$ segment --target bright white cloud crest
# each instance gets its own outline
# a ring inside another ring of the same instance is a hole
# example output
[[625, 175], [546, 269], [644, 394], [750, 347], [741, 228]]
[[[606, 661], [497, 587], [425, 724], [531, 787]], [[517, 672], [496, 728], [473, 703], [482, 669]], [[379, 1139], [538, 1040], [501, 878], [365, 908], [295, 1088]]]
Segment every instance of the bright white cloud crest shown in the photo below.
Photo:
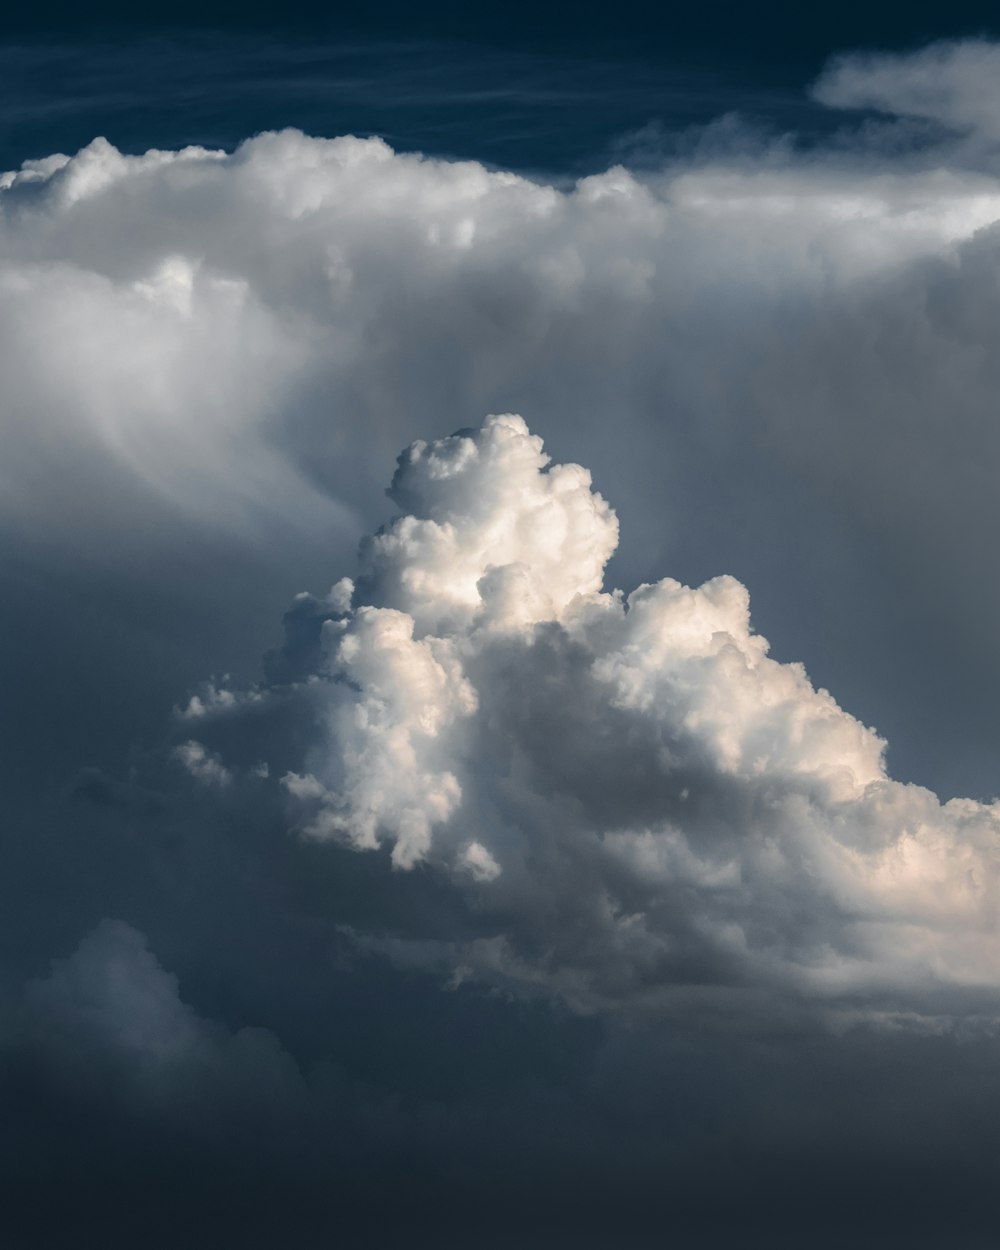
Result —
[[[52, 156], [0, 177], [0, 329], [6, 403], [0, 438], [0, 517], [101, 534], [106, 547], [120, 542], [162, 502], [215, 525], [238, 528], [272, 513], [312, 529], [338, 515], [333, 500], [355, 503], [357, 470], [422, 433], [441, 410], [482, 412], [529, 402], [553, 427], [580, 430], [598, 448], [609, 403], [629, 421], [637, 458], [659, 454], [665, 410], [706, 431], [709, 456], [722, 462], [731, 422], [758, 423], [781, 457], [848, 478], [815, 434], [832, 420], [799, 376], [825, 376], [831, 317], [891, 341], [913, 334], [912, 306], [953, 309], [955, 298], [934, 297], [943, 275], [920, 266], [937, 257], [952, 265], [958, 249], [1000, 216], [1000, 190], [992, 173], [944, 164], [937, 168], [761, 155], [758, 162], [719, 157], [640, 176], [618, 167], [563, 189], [478, 165], [395, 153], [380, 139], [314, 139], [292, 131], [258, 136], [230, 154], [196, 148], [127, 157], [100, 139], [72, 157]], [[861, 444], [876, 466], [892, 459], [860, 412], [838, 432], [853, 453]], [[930, 368], [953, 348], [951, 323], [927, 325], [920, 353]], [[928, 486], [917, 480], [894, 510], [925, 514]], [[885, 363], [864, 360], [867, 394], [885, 386]], [[910, 273], [917, 292], [869, 284], [897, 281]], [[962, 396], [979, 392], [983, 379], [962, 377]], [[844, 489], [878, 496], [853, 474]], [[900, 405], [928, 403], [925, 386]], [[836, 396], [835, 411], [852, 411], [851, 396]], [[969, 429], [970, 448], [986, 436]]]

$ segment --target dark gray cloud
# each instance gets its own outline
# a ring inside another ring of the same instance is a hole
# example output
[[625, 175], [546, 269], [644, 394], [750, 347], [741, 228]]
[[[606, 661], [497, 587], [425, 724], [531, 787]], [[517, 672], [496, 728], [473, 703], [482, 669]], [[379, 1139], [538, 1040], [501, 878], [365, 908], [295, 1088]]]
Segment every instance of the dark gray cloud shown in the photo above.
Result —
[[[861, 1245], [985, 1245], [995, 1126], [996, 1044], [854, 1034], [836, 1040], [802, 1030], [776, 1040], [740, 1035], [739, 1046], [681, 1028], [612, 1032], [599, 1043], [567, 1034], [556, 1020], [533, 1024], [467, 1001], [435, 1040], [421, 1030], [421, 996], [402, 993], [394, 1007], [409, 1013], [403, 1049], [428, 1063], [435, 1044], [439, 1070], [413, 1094], [412, 1058], [393, 1071], [394, 1092], [347, 1076], [337, 1064], [300, 1065], [260, 1029], [231, 1032], [193, 1012], [135, 930], [106, 921], [70, 957], [29, 988], [35, 1044], [7, 1049], [5, 1066], [5, 1232], [14, 1245], [126, 1244], [138, 1234], [151, 1246], [170, 1246], [186, 1230], [261, 1247], [280, 1237], [308, 1247], [339, 1237], [364, 1245], [461, 1245], [482, 1224], [482, 1245], [597, 1245], [654, 1246], [668, 1233], [680, 1245], [839, 1245], [847, 1235]], [[497, 1041], [532, 1066], [512, 1074]], [[126, 999], [132, 1028], [124, 1037], [113, 1028]], [[68, 1056], [58, 1024], [73, 1020]], [[137, 999], [148, 1031], [133, 1029]], [[94, 1028], [106, 1044], [89, 1050]]]

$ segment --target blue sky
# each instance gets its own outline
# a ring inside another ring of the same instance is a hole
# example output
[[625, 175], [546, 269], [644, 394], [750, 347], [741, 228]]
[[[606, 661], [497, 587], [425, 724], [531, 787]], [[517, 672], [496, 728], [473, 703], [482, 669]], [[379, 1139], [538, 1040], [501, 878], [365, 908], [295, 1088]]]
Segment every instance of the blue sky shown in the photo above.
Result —
[[671, 131], [736, 109], [785, 128], [809, 131], [824, 122], [804, 104], [801, 94], [833, 53], [861, 48], [906, 50], [942, 37], [989, 36], [996, 23], [991, 5], [965, 1], [942, 16], [939, 5], [843, 5], [820, 11], [796, 4], [770, 5], [765, 12], [740, 3], [704, 7], [637, 3], [614, 6], [461, 5], [283, 6], [204, 4], [186, 6], [30, 6], [5, 20], [3, 145], [13, 163], [35, 151], [83, 144], [96, 126], [126, 149], [206, 140], [230, 145], [257, 129], [291, 124], [323, 133], [384, 133], [402, 146], [555, 171], [580, 171], [605, 159], [612, 141], [655, 120]]

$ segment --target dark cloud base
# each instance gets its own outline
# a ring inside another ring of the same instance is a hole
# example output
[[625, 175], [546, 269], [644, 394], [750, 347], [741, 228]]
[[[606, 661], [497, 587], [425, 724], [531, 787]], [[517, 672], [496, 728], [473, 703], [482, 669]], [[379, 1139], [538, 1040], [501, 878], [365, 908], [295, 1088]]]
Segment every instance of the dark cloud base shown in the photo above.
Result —
[[131, 1106], [119, 1074], [95, 1063], [73, 1080], [53, 1073], [36, 1055], [10, 1054], [4, 1068], [4, 1240], [10, 1246], [244, 1245], [483, 1246], [738, 1246], [987, 1247], [996, 1174], [997, 1133], [982, 1110], [984, 1088], [995, 1096], [997, 1048], [924, 1041], [898, 1049], [860, 1037], [838, 1047], [752, 1047], [750, 1056], [669, 1043], [651, 1070], [645, 1053], [643, 1089], [630, 1088], [636, 1069], [616, 1070], [617, 1086], [500, 1088], [488, 1099], [411, 1103], [334, 1081], [316, 1080], [299, 1115], [260, 1102], [259, 1074], [247, 1070], [245, 1084], [207, 1090], [178, 1072], [160, 1093], [164, 1104], [156, 1115]]
[[[0, 1064], [0, 1231], [12, 1249], [203, 1245], [317, 1247], [761, 1247], [986, 1247], [992, 1245], [992, 1200], [1000, 1161], [1000, 1042], [855, 1029], [839, 1038], [801, 1020], [758, 1020], [754, 1027], [713, 1027], [682, 1016], [635, 1024], [577, 1016], [548, 1004], [516, 1002], [469, 985], [448, 991], [438, 978], [361, 957], [338, 941], [339, 925], [362, 919], [433, 937], [473, 924], [430, 873], [391, 874], [386, 857], [294, 842], [272, 812], [250, 804], [216, 817], [210, 840], [200, 795], [186, 801], [89, 773], [51, 814], [60, 841], [37, 837], [20, 874], [25, 912], [66, 913], [58, 950], [66, 958], [106, 910], [150, 934], [148, 972], [178, 974], [177, 993], [201, 1029], [197, 1048], [158, 1059], [78, 1017], [52, 1017], [53, 998], [37, 990], [57, 975], [38, 957], [24, 964], [30, 991], [8, 1010]], [[52, 873], [52, 847], [75, 842], [79, 855]], [[9, 896], [4, 929], [27, 934]]]

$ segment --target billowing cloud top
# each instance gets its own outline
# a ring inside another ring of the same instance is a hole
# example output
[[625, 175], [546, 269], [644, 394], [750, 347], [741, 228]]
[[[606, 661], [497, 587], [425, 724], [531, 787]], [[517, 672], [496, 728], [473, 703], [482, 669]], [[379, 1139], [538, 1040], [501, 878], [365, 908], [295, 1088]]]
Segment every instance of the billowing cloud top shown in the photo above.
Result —
[[[952, 272], [919, 267], [932, 258], [947, 257], [1000, 215], [1000, 191], [990, 173], [943, 161], [936, 168], [819, 156], [804, 161], [755, 145], [753, 159], [723, 152], [640, 176], [619, 166], [563, 189], [500, 170], [397, 153], [379, 139], [318, 139], [288, 131], [255, 137], [232, 154], [200, 148], [127, 156], [98, 139], [73, 157], [51, 156], [0, 177], [0, 305], [6, 409], [0, 440], [0, 521], [74, 533], [76, 543], [104, 553], [145, 528], [165, 532], [160, 505], [236, 531], [271, 514], [306, 528], [344, 520], [343, 503], [360, 506], [357, 476], [383, 455], [429, 428], [440, 410], [482, 412], [531, 400], [553, 425], [579, 426], [602, 452], [604, 411], [613, 402], [631, 427], [636, 458], [656, 456], [666, 432], [650, 413], [676, 412], [676, 425], [713, 431], [748, 422], [781, 447], [775, 454], [824, 476], [843, 472], [821, 437], [832, 421], [803, 381], [829, 373], [828, 346], [875, 326], [888, 343], [916, 334], [907, 312], [921, 298], [937, 311], [920, 349], [928, 371], [951, 349]], [[873, 439], [863, 408], [849, 394], [838, 407], [858, 415], [837, 427], [840, 441], [880, 467], [893, 451]], [[903, 480], [893, 516], [926, 513], [928, 484]], [[825, 97], [855, 103], [853, 62], [825, 81]], [[878, 358], [851, 372], [875, 395], [888, 366]], [[950, 374], [937, 368], [933, 387], [914, 385], [906, 404], [925, 405]], [[889, 286], [905, 270], [919, 291]], [[866, 490], [853, 471], [844, 490]]]
[[[692, 589], [667, 579], [624, 596], [602, 590], [618, 523], [582, 468], [550, 465], [519, 417], [492, 417], [482, 431], [410, 446], [390, 491], [402, 514], [364, 543], [359, 570], [340, 563], [378, 519], [377, 465], [414, 437], [441, 432], [443, 415], [523, 410], [559, 451], [596, 466], [634, 535], [616, 555], [615, 576], [633, 585], [682, 560], [687, 581], [729, 567], [803, 640], [834, 618], [849, 659], [866, 648], [866, 680], [889, 651], [929, 670], [903, 629], [876, 647], [855, 624], [866, 612], [948, 616], [942, 658], [968, 684], [924, 731], [934, 749], [985, 684], [1000, 596], [981, 568], [982, 535], [996, 531], [996, 230], [1000, 201], [987, 124], [961, 86], [988, 73], [996, 48], [962, 43], [903, 58], [837, 62], [816, 89], [830, 105], [883, 108], [978, 135], [975, 146], [938, 136], [907, 150], [905, 128], [867, 128], [809, 154], [759, 137], [736, 152], [713, 141], [644, 173], [617, 167], [561, 187], [484, 166], [395, 153], [384, 141], [263, 133], [230, 153], [195, 148], [127, 157], [99, 139], [74, 156], [48, 156], [0, 178], [0, 327], [5, 413], [0, 428], [0, 536], [52, 597], [33, 596], [25, 638], [76, 612], [81, 565], [106, 568], [117, 628], [54, 641], [38, 668], [60, 696], [86, 668], [103, 707], [124, 706], [143, 675], [184, 649], [168, 638], [148, 664], [132, 622], [186, 621], [184, 673], [211, 672], [227, 638], [251, 637], [275, 585], [347, 571], [326, 600], [300, 599], [289, 615], [289, 643], [268, 659], [269, 687], [241, 692], [223, 680], [192, 699], [173, 758], [222, 802], [233, 802], [246, 775], [294, 796], [299, 827], [354, 847], [386, 847], [400, 870], [427, 864], [446, 874], [475, 917], [474, 929], [433, 956], [454, 970], [549, 987], [583, 1007], [740, 987], [931, 1019], [993, 1010], [996, 806], [935, 796], [886, 776], [881, 741], [794, 666], [776, 663], [749, 624], [746, 590], [730, 577]], [[302, 711], [292, 739], [242, 760], [224, 739], [226, 722], [264, 724], [278, 697]], [[210, 609], [193, 563], [228, 574]], [[204, 665], [194, 641], [224, 619]], [[797, 525], [818, 536], [805, 557], [795, 546]], [[776, 593], [774, 570], [794, 561], [787, 587]], [[21, 701], [34, 714], [35, 669]], [[116, 635], [135, 649], [125, 665]]]
[[[991, 1015], [996, 1006], [1000, 807], [961, 799], [942, 804], [928, 790], [891, 781], [883, 766], [883, 741], [810, 683], [802, 666], [777, 662], [750, 626], [748, 593], [737, 580], [722, 575], [693, 590], [669, 578], [624, 595], [602, 591], [603, 569], [617, 542], [617, 518], [578, 465], [553, 465], [520, 416], [503, 415], [434, 443], [416, 442], [401, 456], [390, 494], [406, 512], [363, 543], [357, 584], [345, 579], [311, 609], [322, 622], [322, 647], [298, 682], [305, 720], [322, 726], [300, 768], [283, 776], [305, 834], [369, 851], [388, 844], [396, 869], [427, 863], [447, 873], [479, 916], [480, 933], [418, 954], [457, 973], [549, 989], [581, 1008], [665, 1003], [679, 995], [726, 1001], [736, 992], [818, 1003], [833, 1015], [925, 1019]], [[239, 717], [246, 701], [214, 691], [214, 709], [199, 701], [193, 717]], [[287, 682], [253, 694], [254, 716], [268, 697], [288, 699]], [[201, 778], [207, 757], [187, 744], [193, 773]]]
[[577, 465], [556, 466], [543, 473], [548, 461], [539, 438], [531, 437], [519, 416], [492, 417], [479, 435], [458, 436], [429, 445], [418, 441], [402, 457], [389, 494], [409, 514], [393, 522], [367, 543], [364, 582], [379, 603], [410, 613], [421, 633], [473, 620], [487, 602], [490, 619], [508, 625], [560, 619], [576, 596], [595, 593], [602, 586], [604, 567], [617, 544], [617, 519], [599, 495], [592, 492], [590, 475]]

